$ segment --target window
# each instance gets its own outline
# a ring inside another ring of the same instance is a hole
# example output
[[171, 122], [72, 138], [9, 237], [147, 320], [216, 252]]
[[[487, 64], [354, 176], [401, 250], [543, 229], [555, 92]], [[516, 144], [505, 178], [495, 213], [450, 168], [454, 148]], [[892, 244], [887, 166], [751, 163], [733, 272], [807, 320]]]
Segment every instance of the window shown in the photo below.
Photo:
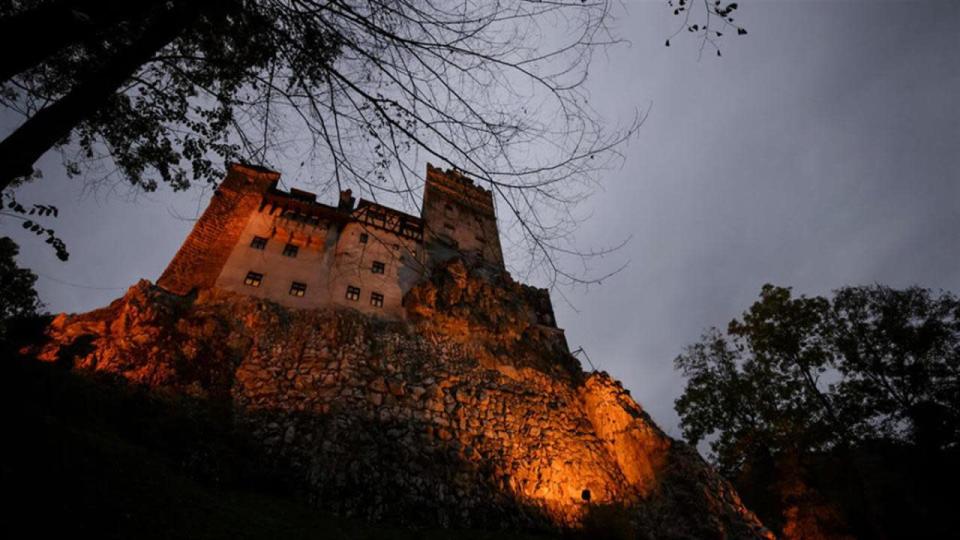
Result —
[[306, 284], [298, 282], [293, 282], [289, 291], [290, 296], [303, 297], [305, 294], [306, 288]]
[[413, 236], [415, 237], [419, 235], [419, 229], [416, 224], [408, 222], [403, 222], [401, 226], [401, 233], [407, 236]]
[[366, 233], [361, 233], [359, 239], [360, 243], [365, 244], [368, 242], [368, 234]]
[[444, 228], [451, 232], [455, 231], [454, 230], [454, 226], [452, 224], [448, 223], [444, 223]]
[[250, 271], [246, 276], [244, 282], [247, 286], [258, 287], [261, 285], [263, 278], [263, 274]]
[[282, 218], [302, 223], [309, 224], [316, 226], [319, 225], [319, 216], [301, 213], [294, 210], [285, 210], [281, 215]]
[[370, 302], [372, 306], [379, 307], [383, 307], [384, 297], [381, 293], [371, 292]]
[[264, 250], [267, 244], [268, 239], [264, 237], [254, 236], [251, 242], [250, 247], [254, 249], [260, 250]]
[[385, 274], [385, 263], [378, 261], [374, 261], [371, 269], [372, 273], [377, 274]]
[[284, 256], [291, 257], [296, 257], [298, 253], [298, 246], [289, 243], [285, 245], [282, 253]]
[[346, 293], [346, 298], [353, 301], [359, 301], [361, 291], [360, 288], [353, 286], [348, 286]]
[[445, 207], [445, 215], [449, 217], [453, 217], [455, 214], [453, 206], [450, 204], [446, 204]]

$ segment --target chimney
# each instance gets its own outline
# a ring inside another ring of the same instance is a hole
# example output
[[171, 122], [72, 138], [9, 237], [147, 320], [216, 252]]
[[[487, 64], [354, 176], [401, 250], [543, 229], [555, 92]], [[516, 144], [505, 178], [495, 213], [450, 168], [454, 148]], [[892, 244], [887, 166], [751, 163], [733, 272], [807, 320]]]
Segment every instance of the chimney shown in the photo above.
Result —
[[349, 189], [340, 192], [340, 197], [338, 207], [338, 209], [349, 212], [353, 210], [355, 200], [352, 196], [352, 191]]

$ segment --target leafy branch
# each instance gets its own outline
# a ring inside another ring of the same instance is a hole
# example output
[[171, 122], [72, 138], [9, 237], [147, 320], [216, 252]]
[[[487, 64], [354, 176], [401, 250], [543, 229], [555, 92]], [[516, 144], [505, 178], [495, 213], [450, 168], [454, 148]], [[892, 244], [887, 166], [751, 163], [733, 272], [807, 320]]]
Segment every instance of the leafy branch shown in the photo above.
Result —
[[39, 236], [46, 236], [45, 243], [49, 244], [55, 251], [57, 258], [63, 261], [68, 260], [69, 256], [65, 243], [58, 237], [53, 229], [44, 226], [33, 220], [37, 218], [48, 217], [55, 218], [59, 216], [59, 209], [52, 205], [32, 204], [29, 208], [17, 201], [12, 193], [6, 190], [3, 194], [3, 206], [6, 210], [0, 210], [1, 215], [21, 220], [23, 228]]

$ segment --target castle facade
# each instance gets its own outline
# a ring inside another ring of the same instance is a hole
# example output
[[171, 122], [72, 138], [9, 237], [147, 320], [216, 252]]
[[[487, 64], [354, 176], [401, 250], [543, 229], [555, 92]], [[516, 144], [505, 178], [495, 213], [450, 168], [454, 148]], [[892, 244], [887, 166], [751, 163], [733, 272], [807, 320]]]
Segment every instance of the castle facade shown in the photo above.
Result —
[[[367, 200], [356, 201], [349, 190], [343, 191], [336, 206], [319, 203], [314, 194], [292, 188], [288, 193], [277, 188], [281, 174], [255, 166], [233, 164], [200, 219], [157, 283], [164, 289], [182, 295], [197, 289], [215, 287], [263, 298], [294, 308], [313, 308], [337, 305], [388, 318], [404, 318], [403, 296], [437, 265], [458, 256], [496, 271], [503, 271], [503, 260], [492, 194], [456, 171], [443, 171], [428, 164], [420, 218]], [[536, 316], [541, 324], [555, 325], [547, 291], [543, 291], [544, 301]]]

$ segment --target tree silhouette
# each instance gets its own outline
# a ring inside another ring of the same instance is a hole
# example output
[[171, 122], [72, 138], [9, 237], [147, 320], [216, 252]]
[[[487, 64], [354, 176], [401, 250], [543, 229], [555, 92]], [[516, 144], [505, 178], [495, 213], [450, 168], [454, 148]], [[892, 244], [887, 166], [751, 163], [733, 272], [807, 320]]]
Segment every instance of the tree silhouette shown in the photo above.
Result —
[[[831, 298], [794, 296], [788, 288], [765, 285], [759, 298], [741, 318], [730, 322], [726, 335], [714, 328], [677, 358], [676, 365], [688, 381], [676, 405], [685, 437], [692, 445], [708, 439], [713, 459], [730, 478], [740, 478], [741, 494], [754, 494], [760, 508], [802, 494], [805, 502], [791, 506], [804, 510], [815, 506], [808, 482], [835, 493], [846, 482], [847, 493], [834, 498], [849, 516], [861, 516], [860, 533], [873, 538], [899, 520], [911, 528], [911, 512], [938, 515], [933, 510], [944, 503], [932, 486], [957, 476], [955, 461], [960, 439], [960, 299], [948, 292], [937, 293], [917, 287], [899, 290], [879, 285], [841, 288]], [[939, 518], [926, 524], [930, 531], [949, 524]], [[801, 524], [805, 519], [794, 516], [786, 521]], [[779, 517], [763, 516], [772, 525]], [[883, 463], [877, 472], [870, 463]], [[784, 501], [785, 514], [792, 504]]]
[[17, 265], [16, 260], [19, 250], [17, 244], [11, 239], [7, 237], [0, 237], [0, 342], [6, 336], [8, 322], [12, 319], [36, 315], [42, 306], [34, 287], [37, 277], [34, 273]]

